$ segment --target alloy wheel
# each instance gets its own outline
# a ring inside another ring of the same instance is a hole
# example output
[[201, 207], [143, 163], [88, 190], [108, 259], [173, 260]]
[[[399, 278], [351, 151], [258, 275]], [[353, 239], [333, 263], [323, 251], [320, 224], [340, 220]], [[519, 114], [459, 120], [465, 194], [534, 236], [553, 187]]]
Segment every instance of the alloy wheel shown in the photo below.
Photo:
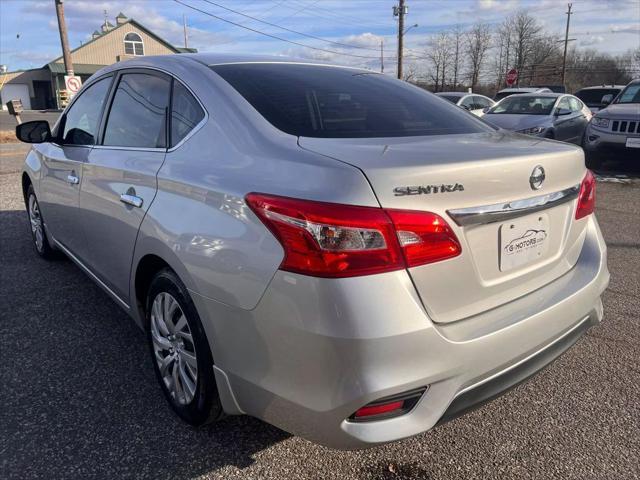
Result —
[[34, 194], [30, 194], [28, 201], [29, 217], [35, 245], [38, 251], [42, 253], [44, 246], [44, 235], [42, 218], [40, 214], [39, 207], [38, 203]]
[[155, 298], [152, 304], [150, 328], [154, 354], [162, 379], [173, 400], [180, 405], [187, 405], [192, 401], [196, 393], [198, 374], [198, 366], [196, 352], [191, 331], [185, 315], [177, 300], [167, 292], [161, 292]]

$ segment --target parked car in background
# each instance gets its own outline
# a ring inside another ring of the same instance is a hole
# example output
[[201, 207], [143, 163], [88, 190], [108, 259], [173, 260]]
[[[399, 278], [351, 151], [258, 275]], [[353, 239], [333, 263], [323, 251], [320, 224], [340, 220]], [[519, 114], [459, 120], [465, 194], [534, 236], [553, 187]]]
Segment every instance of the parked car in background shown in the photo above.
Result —
[[579, 99], [572, 95], [552, 93], [530, 93], [510, 96], [502, 100], [486, 112], [484, 119], [489, 122], [499, 127], [516, 132], [578, 144], [582, 143], [584, 133], [591, 116], [591, 112]]
[[549, 88], [525, 87], [520, 88], [516, 87], [512, 88], [507, 88], [503, 89], [496, 93], [494, 97], [494, 101], [499, 101], [507, 97], [515, 94], [536, 93], [552, 92]]
[[607, 86], [603, 85], [599, 86], [586, 87], [577, 91], [574, 95], [583, 101], [590, 109], [594, 113], [604, 108], [613, 101], [616, 96], [620, 93], [625, 86], [623, 85], [613, 85]]
[[629, 83], [616, 97], [613, 102], [597, 112], [591, 120], [587, 128], [583, 146], [587, 156], [587, 162], [591, 168], [598, 168], [607, 157], [612, 154], [621, 159], [630, 159], [638, 164], [640, 157], [640, 78]]
[[491, 107], [496, 103], [491, 99], [482, 95], [465, 92], [439, 92], [435, 94], [469, 111], [475, 115], [480, 116], [484, 116], [484, 109]]
[[[412, 436], [453, 418], [515, 386], [552, 362], [602, 319], [601, 294], [609, 282], [605, 244], [595, 217], [595, 177], [585, 169], [582, 148], [509, 134], [408, 83], [367, 70], [267, 57], [184, 54], [139, 57], [103, 68], [84, 84], [51, 132], [46, 121], [26, 122], [16, 128], [17, 138], [34, 144], [23, 163], [22, 186], [36, 254], [48, 259], [56, 248], [67, 255], [146, 331], [150, 358], [162, 391], [174, 412], [191, 425], [202, 425], [230, 414], [248, 414], [333, 448], [362, 448]], [[73, 287], [70, 299], [81, 302], [82, 289]], [[72, 367], [91, 370], [90, 358]], [[105, 348], [100, 338], [90, 338], [97, 348]], [[95, 401], [123, 402], [116, 396]]]

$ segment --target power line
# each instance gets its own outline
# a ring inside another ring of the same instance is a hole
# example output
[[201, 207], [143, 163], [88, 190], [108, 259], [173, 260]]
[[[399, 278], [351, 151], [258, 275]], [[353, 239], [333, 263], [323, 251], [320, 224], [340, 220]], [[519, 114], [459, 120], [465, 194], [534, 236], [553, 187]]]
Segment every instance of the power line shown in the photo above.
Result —
[[248, 30], [261, 35], [302, 47], [333, 54], [365, 59], [374, 59], [378, 60], [379, 56], [368, 56], [351, 54], [312, 46], [287, 39], [265, 32], [237, 23], [190, 5], [180, 0], [172, 0], [175, 2], [193, 10], [217, 19], [226, 23]]
[[251, 16], [230, 8], [224, 6], [210, 0], [203, 0], [207, 3], [258, 22], [292, 33], [313, 39], [318, 40], [339, 46], [349, 48], [354, 48], [378, 51], [378, 49], [376, 48], [354, 45], [337, 42], [316, 36], [297, 31], [274, 23]]

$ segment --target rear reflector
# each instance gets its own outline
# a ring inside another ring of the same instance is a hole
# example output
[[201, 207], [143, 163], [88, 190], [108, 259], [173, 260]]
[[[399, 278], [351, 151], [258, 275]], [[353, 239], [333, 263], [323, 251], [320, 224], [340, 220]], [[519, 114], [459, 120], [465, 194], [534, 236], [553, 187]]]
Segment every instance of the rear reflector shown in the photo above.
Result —
[[596, 188], [596, 181], [595, 177], [591, 171], [588, 170], [581, 184], [576, 210], [575, 219], [577, 220], [592, 214], [595, 208]]
[[415, 406], [426, 391], [428, 387], [424, 387], [388, 397], [386, 397], [363, 406], [348, 418], [349, 421], [356, 422], [361, 422], [379, 420], [401, 416], [411, 411]]
[[450, 258], [460, 254], [461, 248], [456, 236], [444, 219], [433, 213], [416, 211], [394, 210], [319, 202], [255, 193], [246, 196], [247, 204], [276, 237], [283, 247], [285, 256], [280, 267], [283, 270], [320, 277], [347, 277], [373, 274], [403, 269]]
[[402, 401], [391, 402], [391, 403], [376, 405], [366, 406], [359, 409], [354, 414], [355, 418], [367, 417], [389, 413], [403, 408], [404, 402]]

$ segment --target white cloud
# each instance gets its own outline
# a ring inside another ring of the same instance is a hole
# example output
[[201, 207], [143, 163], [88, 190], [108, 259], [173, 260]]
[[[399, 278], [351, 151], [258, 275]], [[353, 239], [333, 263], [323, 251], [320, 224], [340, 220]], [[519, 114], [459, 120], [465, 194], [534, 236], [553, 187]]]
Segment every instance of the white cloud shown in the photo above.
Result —
[[579, 45], [582, 46], [592, 46], [603, 43], [605, 38], [599, 35], [595, 36], [590, 36], [590, 37], [580, 40]]

